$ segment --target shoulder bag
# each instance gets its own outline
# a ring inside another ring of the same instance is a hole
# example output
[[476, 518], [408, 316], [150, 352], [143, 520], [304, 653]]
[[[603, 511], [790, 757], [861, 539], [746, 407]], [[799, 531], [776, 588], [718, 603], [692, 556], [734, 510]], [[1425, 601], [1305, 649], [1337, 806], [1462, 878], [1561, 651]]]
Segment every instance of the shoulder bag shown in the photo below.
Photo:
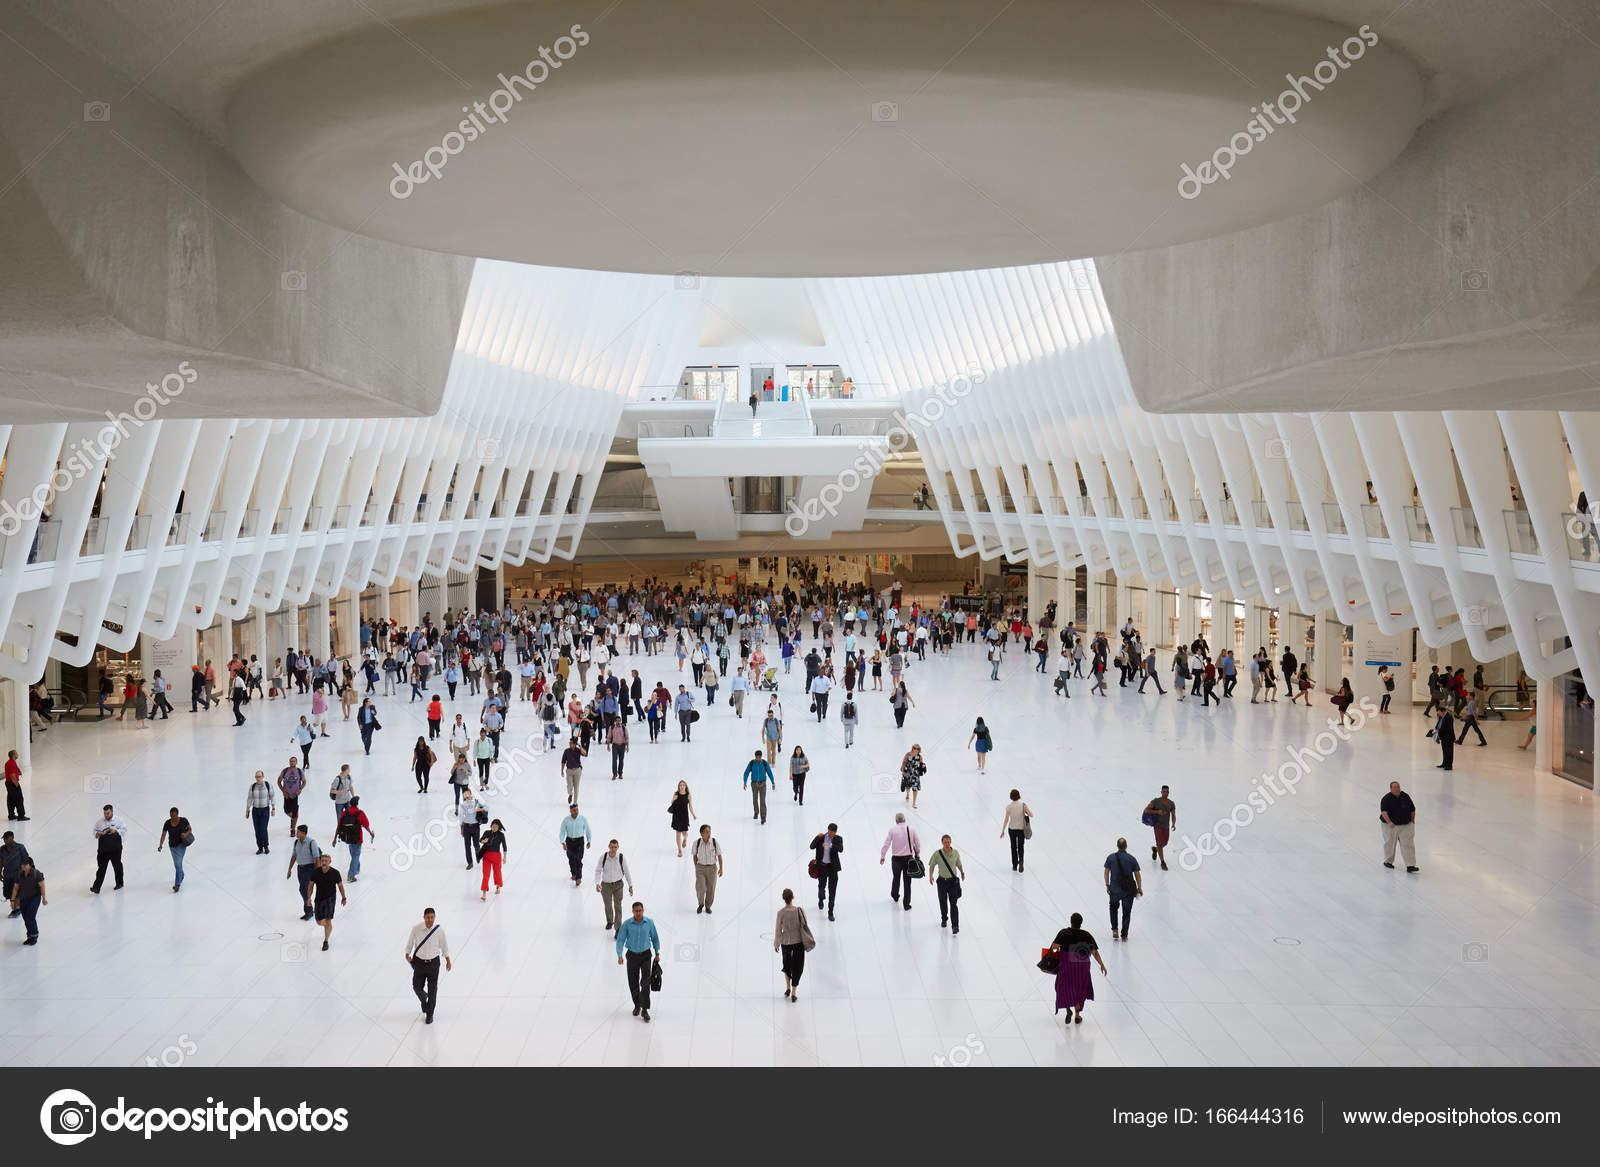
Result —
[[[926, 867], [914, 845], [912, 852], [908, 859], [906, 870], [909, 877], [913, 879], [920, 879], [926, 876]], [[908, 845], [912, 845], [912, 832], [907, 824], [907, 839]]]
[[422, 939], [414, 949], [412, 955], [413, 960], [417, 959], [417, 954], [422, 946], [426, 944], [433, 934], [439, 930], [440, 925], [435, 924]]
[[800, 914], [800, 925], [799, 932], [801, 945], [804, 951], [809, 952], [815, 948], [816, 942], [813, 934], [808, 925], [803, 909], [797, 909]]

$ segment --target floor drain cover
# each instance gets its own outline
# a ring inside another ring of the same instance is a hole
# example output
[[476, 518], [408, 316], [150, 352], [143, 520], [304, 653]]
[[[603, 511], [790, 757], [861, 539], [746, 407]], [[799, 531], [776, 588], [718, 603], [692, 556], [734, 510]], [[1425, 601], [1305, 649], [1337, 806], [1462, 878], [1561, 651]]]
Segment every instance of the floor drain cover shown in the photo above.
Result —
[[258, 940], [263, 941], [275, 941], [284, 939], [284, 934], [280, 932], [269, 932], [258, 936]]
[[1284, 936], [1274, 937], [1274, 943], [1290, 946], [1299, 946], [1301, 943], [1300, 939]]

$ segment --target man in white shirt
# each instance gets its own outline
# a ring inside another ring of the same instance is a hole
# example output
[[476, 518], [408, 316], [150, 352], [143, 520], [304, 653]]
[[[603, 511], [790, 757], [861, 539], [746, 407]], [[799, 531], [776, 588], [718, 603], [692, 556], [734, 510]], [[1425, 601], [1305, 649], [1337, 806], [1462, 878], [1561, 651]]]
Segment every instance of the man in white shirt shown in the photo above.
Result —
[[465, 753], [469, 751], [473, 741], [473, 735], [462, 719], [462, 715], [457, 713], [449, 732], [449, 741], [450, 747], [454, 752]]
[[620, 853], [618, 841], [613, 839], [609, 842], [607, 851], [597, 861], [595, 869], [595, 887], [602, 897], [606, 919], [605, 930], [612, 931], [623, 921], [622, 898], [625, 883], [629, 896], [633, 894], [630, 874], [625, 857]]
[[443, 959], [447, 972], [453, 968], [444, 931], [437, 923], [434, 909], [430, 907], [424, 910], [422, 923], [413, 926], [407, 941], [406, 959], [412, 970], [412, 989], [418, 998], [426, 1024], [432, 1024], [437, 998], [440, 959]]
[[826, 719], [828, 696], [832, 686], [832, 680], [824, 673], [819, 673], [814, 679], [811, 686], [811, 691], [818, 723]]
[[122, 861], [123, 842], [126, 832], [125, 820], [114, 813], [112, 804], [104, 804], [102, 817], [94, 822], [93, 832], [97, 842], [97, 869], [95, 879], [90, 890], [99, 895], [108, 864], [113, 868], [115, 878], [114, 890], [121, 890], [124, 885], [124, 871]]

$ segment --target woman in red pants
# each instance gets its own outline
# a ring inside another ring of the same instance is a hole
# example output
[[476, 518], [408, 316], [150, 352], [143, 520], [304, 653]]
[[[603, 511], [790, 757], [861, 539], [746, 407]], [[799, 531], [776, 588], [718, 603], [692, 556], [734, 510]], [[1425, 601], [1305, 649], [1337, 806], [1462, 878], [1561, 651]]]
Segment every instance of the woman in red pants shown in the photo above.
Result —
[[483, 873], [480, 900], [486, 900], [492, 872], [496, 895], [500, 894], [503, 883], [502, 872], [508, 849], [502, 822], [497, 818], [492, 820], [487, 831], [479, 841], [478, 854]]

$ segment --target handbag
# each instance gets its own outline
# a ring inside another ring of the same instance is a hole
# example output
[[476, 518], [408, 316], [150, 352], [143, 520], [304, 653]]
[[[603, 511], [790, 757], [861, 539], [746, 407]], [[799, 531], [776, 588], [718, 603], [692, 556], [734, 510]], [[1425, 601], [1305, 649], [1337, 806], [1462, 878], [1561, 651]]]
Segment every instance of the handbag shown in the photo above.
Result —
[[803, 909], [800, 909], [800, 942], [804, 951], [809, 952], [815, 948], [816, 944], [815, 938], [808, 925]]
[[1033, 831], [1031, 825], [1031, 815], [1024, 815], [1024, 821], [1023, 836], [1025, 840], [1033, 838]]
[[814, 697], [810, 703], [809, 711], [814, 714], [817, 710], [817, 703]]
[[662, 966], [658, 957], [653, 960], [649, 981], [650, 988], [652, 992], [660, 992], [661, 990], [663, 977], [662, 972]]
[[1060, 964], [1059, 954], [1050, 950], [1049, 948], [1041, 949], [1041, 957], [1037, 965], [1040, 970], [1048, 975], [1054, 975], [1058, 973]]
[[808, 863], [808, 877], [812, 879], [818, 879], [820, 874], [819, 863], [815, 857]]
[[1160, 816], [1154, 812], [1147, 809], [1141, 814], [1141, 824], [1147, 827], [1155, 827], [1159, 825], [1160, 820]]
[[194, 832], [185, 819], [183, 834], [180, 837], [180, 845], [187, 847], [192, 846], [194, 842]]

